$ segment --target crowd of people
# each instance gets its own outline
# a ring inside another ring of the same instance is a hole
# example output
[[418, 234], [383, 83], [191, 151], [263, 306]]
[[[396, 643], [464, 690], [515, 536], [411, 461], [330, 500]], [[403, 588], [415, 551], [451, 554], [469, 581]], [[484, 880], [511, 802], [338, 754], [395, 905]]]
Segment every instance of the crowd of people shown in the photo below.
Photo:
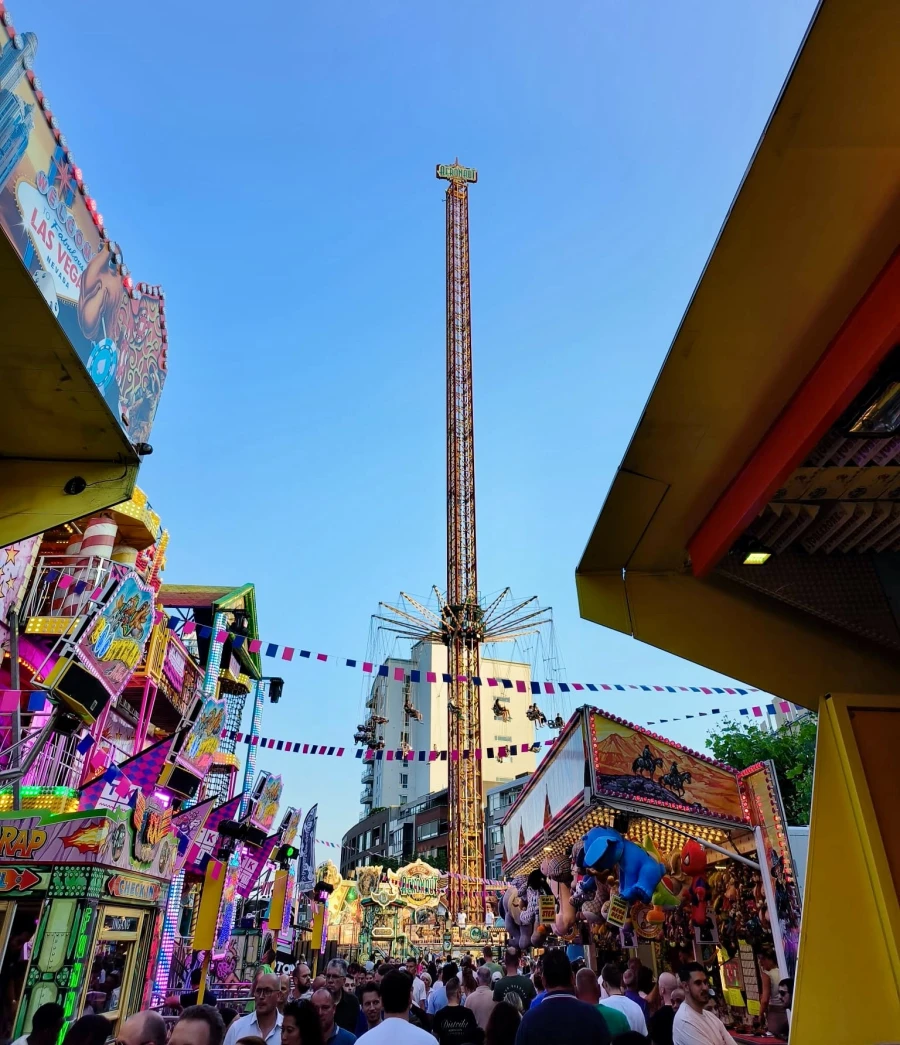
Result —
[[[307, 964], [299, 963], [291, 975], [274, 973], [269, 963], [258, 967], [252, 984], [253, 1010], [243, 1016], [227, 1006], [201, 1003], [199, 976], [192, 978], [192, 989], [181, 996], [181, 1013], [172, 1027], [155, 1011], [139, 1012], [123, 1021], [114, 1045], [351, 1045], [365, 1035], [365, 1045], [572, 1045], [732, 1045], [733, 1040], [712, 1009], [708, 974], [699, 962], [683, 962], [677, 976], [665, 971], [657, 978], [634, 957], [624, 969], [613, 963], [605, 964], [599, 974], [571, 962], [564, 949], [550, 948], [533, 964], [512, 946], [504, 952], [502, 969], [487, 946], [480, 958], [424, 964], [415, 959], [349, 965], [340, 957], [327, 962], [324, 973], [314, 978]], [[31, 1031], [11, 1045], [57, 1045], [64, 1022], [63, 1007], [50, 1002], [35, 1010]], [[113, 1024], [100, 1014], [84, 1015], [68, 1029], [61, 1045], [103, 1045], [111, 1036]], [[766, 1005], [789, 1012], [793, 984], [772, 969]]]

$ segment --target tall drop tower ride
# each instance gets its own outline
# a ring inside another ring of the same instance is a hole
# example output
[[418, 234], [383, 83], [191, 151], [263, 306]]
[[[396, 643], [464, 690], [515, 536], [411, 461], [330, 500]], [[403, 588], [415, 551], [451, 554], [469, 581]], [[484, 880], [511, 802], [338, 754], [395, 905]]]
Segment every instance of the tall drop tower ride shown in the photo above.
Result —
[[463, 912], [472, 925], [485, 921], [484, 797], [482, 791], [480, 685], [480, 644], [511, 641], [535, 631], [549, 621], [550, 610], [538, 607], [536, 597], [515, 603], [507, 587], [485, 607], [478, 588], [475, 495], [475, 472], [468, 199], [468, 185], [477, 182], [477, 170], [455, 163], [437, 166], [436, 177], [449, 182], [446, 192], [447, 567], [446, 594], [434, 589], [440, 612], [436, 613], [402, 592], [402, 607], [381, 603], [383, 614], [375, 616], [392, 632], [416, 642], [441, 642], [448, 650], [447, 686], [449, 806], [449, 907], [454, 916]]

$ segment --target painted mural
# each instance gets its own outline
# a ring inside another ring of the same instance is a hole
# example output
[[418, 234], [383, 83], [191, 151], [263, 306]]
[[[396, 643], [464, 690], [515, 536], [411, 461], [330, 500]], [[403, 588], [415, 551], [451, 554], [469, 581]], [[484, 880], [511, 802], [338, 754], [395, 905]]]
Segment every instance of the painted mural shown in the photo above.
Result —
[[[133, 872], [164, 880], [170, 879], [177, 850], [177, 841], [168, 822], [163, 833], [158, 819], [152, 826], [142, 810], [141, 829], [136, 831], [134, 825], [135, 812], [130, 808], [123, 808], [61, 815], [5, 812], [0, 827], [0, 865], [11, 863], [46, 864], [87, 864]], [[146, 845], [148, 830], [156, 843], [151, 847]]]
[[39, 43], [34, 33], [24, 33], [7, 40], [0, 52], [0, 224], [118, 422], [133, 443], [147, 441], [167, 372], [167, 337], [161, 296], [131, 279], [117, 244], [101, 239], [102, 218], [83, 181], [81, 171], [72, 164], [64, 136], [51, 130], [49, 104], [32, 69]]
[[263, 831], [268, 832], [272, 830], [280, 802], [283, 789], [283, 783], [280, 775], [267, 773], [263, 782], [259, 797], [251, 810], [249, 820], [254, 826]]
[[736, 774], [674, 744], [596, 712], [590, 718], [596, 789], [598, 793], [685, 807], [690, 810], [744, 819]]
[[80, 661], [97, 677], [112, 696], [117, 697], [121, 694], [143, 654], [152, 628], [154, 607], [154, 591], [132, 574], [122, 580], [112, 593], [104, 606], [88, 624], [76, 644], [76, 653]]
[[208, 696], [204, 700], [199, 714], [176, 758], [178, 762], [193, 773], [201, 777], [205, 776], [211, 765], [213, 756], [218, 749], [219, 741], [226, 719], [226, 700]]

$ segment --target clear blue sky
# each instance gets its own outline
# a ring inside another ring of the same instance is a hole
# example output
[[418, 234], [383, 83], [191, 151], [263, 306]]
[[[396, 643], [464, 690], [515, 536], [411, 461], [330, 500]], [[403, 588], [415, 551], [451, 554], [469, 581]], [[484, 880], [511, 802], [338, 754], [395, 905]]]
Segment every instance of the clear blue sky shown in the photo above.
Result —
[[[694, 684], [716, 681], [709, 672], [579, 619], [573, 575], [578, 559], [693, 287], [812, 15], [813, 0], [759, 0], [751, 4], [593, 0], [555, 5], [524, 0], [443, 4], [393, 0], [336, 3], [79, 0], [19, 1], [13, 8], [17, 28], [38, 33], [37, 70], [113, 237], [120, 242], [135, 278], [163, 284], [169, 310], [170, 372], [141, 481], [172, 534], [166, 580], [193, 583], [256, 583], [264, 638], [348, 656], [365, 654], [370, 616], [379, 600], [445, 583], [443, 184], [434, 180], [434, 163], [459, 160], [480, 170], [471, 203], [480, 579], [486, 592], [508, 585], [553, 607], [561, 650], [571, 679]], [[313, 742], [350, 743], [363, 689], [354, 672], [302, 662], [284, 666], [285, 699], [265, 712], [264, 733]], [[262, 764], [284, 773], [291, 804], [320, 806], [319, 838], [338, 840], [359, 814], [359, 761], [268, 754]], [[639, 721], [677, 713], [674, 700], [632, 696], [602, 701], [609, 710]], [[701, 729], [669, 728], [672, 738], [702, 748]]]

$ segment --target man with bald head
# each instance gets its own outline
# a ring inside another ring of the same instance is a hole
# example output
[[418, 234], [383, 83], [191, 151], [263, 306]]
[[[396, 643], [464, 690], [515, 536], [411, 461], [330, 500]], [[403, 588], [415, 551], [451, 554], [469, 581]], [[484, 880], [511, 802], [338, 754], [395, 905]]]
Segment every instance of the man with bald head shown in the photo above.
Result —
[[323, 1040], [326, 1045], [353, 1045], [357, 1038], [354, 1034], [339, 1026], [335, 1021], [336, 1008], [332, 991], [327, 987], [314, 991], [311, 1001], [318, 1014], [322, 1031]]
[[262, 1038], [269, 1045], [281, 1045], [281, 1029], [283, 1018], [278, 1006], [281, 995], [280, 977], [273, 973], [265, 971], [265, 965], [257, 969], [253, 983], [253, 992], [255, 1003], [255, 1011], [236, 1019], [230, 1024], [225, 1039], [224, 1045], [235, 1045], [241, 1038], [254, 1036]]
[[595, 972], [585, 967], [578, 971], [575, 978], [576, 996], [580, 1000], [598, 1008], [606, 1023], [612, 1038], [631, 1029], [626, 1017], [615, 1009], [602, 1004], [599, 983]]
[[117, 1040], [125, 1045], [166, 1045], [167, 1037], [167, 1030], [165, 1022], [158, 1013], [150, 1011], [142, 1011], [128, 1017], [121, 1026]]

